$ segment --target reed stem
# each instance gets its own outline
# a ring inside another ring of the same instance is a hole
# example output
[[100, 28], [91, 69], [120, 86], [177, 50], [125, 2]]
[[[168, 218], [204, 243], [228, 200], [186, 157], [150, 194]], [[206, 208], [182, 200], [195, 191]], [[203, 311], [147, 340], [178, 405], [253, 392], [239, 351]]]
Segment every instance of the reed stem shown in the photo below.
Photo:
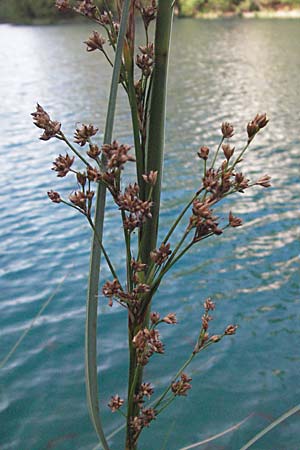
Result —
[[[105, 450], [109, 449], [101, 422], [99, 406], [99, 395], [97, 369], [97, 325], [98, 303], [98, 289], [100, 273], [100, 267], [101, 247], [98, 241], [98, 237], [102, 242], [104, 216], [106, 192], [106, 188], [103, 184], [99, 184], [97, 192], [94, 224], [97, 234], [93, 234], [90, 262], [90, 267], [88, 285], [86, 322], [85, 341], [85, 361], [87, 401], [92, 422], [102, 445]], [[113, 70], [105, 130], [104, 143], [110, 143], [112, 139], [117, 93], [120, 75], [122, 60], [122, 54], [129, 10], [130, 0], [125, 0], [124, 4], [117, 45]]]

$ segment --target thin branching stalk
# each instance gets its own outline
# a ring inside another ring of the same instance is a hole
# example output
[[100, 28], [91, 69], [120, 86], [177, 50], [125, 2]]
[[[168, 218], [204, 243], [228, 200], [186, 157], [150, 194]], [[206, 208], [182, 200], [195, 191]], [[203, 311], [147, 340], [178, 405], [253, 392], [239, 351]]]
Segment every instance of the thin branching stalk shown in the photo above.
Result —
[[[86, 385], [87, 399], [90, 415], [95, 429], [104, 449], [109, 450], [102, 425], [100, 416], [99, 405], [99, 395], [97, 369], [97, 324], [98, 302], [98, 291], [100, 267], [101, 248], [96, 235], [94, 232], [92, 243], [87, 299], [87, 310], [85, 340], [85, 353]], [[122, 61], [122, 53], [128, 18], [130, 4], [130, 0], [125, 0], [124, 4], [117, 45], [112, 78], [108, 108], [104, 139], [104, 143], [111, 143], [113, 128], [118, 87]], [[106, 189], [102, 184], [98, 185], [94, 224], [100, 240], [102, 241], [105, 204]]]

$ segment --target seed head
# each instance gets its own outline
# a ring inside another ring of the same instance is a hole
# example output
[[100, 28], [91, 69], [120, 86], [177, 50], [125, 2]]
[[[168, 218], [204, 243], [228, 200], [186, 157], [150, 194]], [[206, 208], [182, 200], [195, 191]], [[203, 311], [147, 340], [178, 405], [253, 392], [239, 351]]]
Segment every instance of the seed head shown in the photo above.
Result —
[[144, 397], [148, 397], [148, 400], [151, 397], [154, 391], [154, 390], [151, 384], [149, 383], [142, 383], [140, 387], [140, 392], [139, 390], [140, 395]]
[[69, 199], [75, 206], [79, 207], [82, 211], [86, 212], [87, 211], [87, 207], [86, 203], [87, 199], [87, 195], [84, 192], [80, 191], [74, 191], [71, 195], [70, 193]]
[[90, 137], [94, 136], [98, 131], [99, 130], [92, 125], [88, 125], [82, 124], [82, 128], [77, 128], [74, 134], [74, 142], [80, 145], [80, 146], [84, 146], [86, 144]]
[[54, 137], [59, 133], [61, 129], [61, 125], [59, 122], [50, 120], [50, 117], [46, 111], [38, 104], [37, 103], [36, 111], [30, 114], [33, 116], [33, 123], [39, 128], [43, 129], [44, 131], [42, 135], [41, 134], [40, 139], [46, 141], [53, 137]]
[[56, 0], [55, 6], [59, 11], [64, 12], [68, 11], [71, 7], [69, 3], [69, 0]]
[[222, 134], [224, 138], [231, 138], [234, 134], [234, 126], [227, 122], [223, 122], [221, 128]]
[[150, 321], [151, 319], [152, 324], [157, 324], [155, 323], [159, 322], [160, 318], [160, 314], [157, 312], [151, 312], [150, 317]]
[[51, 190], [47, 192], [47, 194], [50, 200], [55, 203], [59, 203], [61, 202], [61, 198], [59, 193], [55, 191]]
[[101, 151], [97, 145], [90, 145], [90, 147], [88, 151], [87, 150], [87, 154], [90, 158], [94, 159], [98, 159], [97, 158], [101, 153]]
[[225, 330], [224, 334], [227, 335], [234, 335], [238, 327], [237, 325], [228, 325]]
[[174, 313], [170, 313], [166, 315], [162, 320], [162, 322], [164, 322], [168, 324], [176, 324], [177, 322], [176, 314]]
[[93, 31], [91, 35], [89, 36], [88, 40], [84, 42], [87, 46], [86, 50], [89, 52], [91, 52], [97, 50], [103, 51], [103, 46], [106, 42], [106, 39], [96, 31]]
[[115, 412], [124, 404], [124, 400], [119, 397], [119, 395], [114, 395], [116, 396], [112, 396], [110, 402], [109, 401], [108, 405], [112, 412]]
[[229, 161], [232, 156], [234, 152], [235, 148], [230, 146], [229, 144], [223, 144], [222, 147], [222, 149], [224, 153], [226, 160]]
[[192, 387], [190, 383], [191, 380], [192, 382], [192, 378], [188, 377], [189, 376], [183, 373], [182, 373], [180, 379], [181, 377], [180, 381], [174, 382], [172, 383], [171, 388], [175, 396], [185, 396], [187, 395], [187, 391]]
[[258, 132], [258, 131], [266, 126], [269, 120], [267, 118], [266, 114], [257, 114], [252, 121], [249, 122], [247, 126], [248, 140], [251, 141]]
[[103, 285], [102, 291], [104, 295], [104, 296], [109, 297], [117, 296], [120, 294], [121, 288], [121, 287], [117, 279], [114, 279], [112, 282], [108, 281]]
[[55, 160], [53, 164], [52, 170], [56, 171], [58, 177], [65, 177], [70, 170], [71, 167], [74, 161], [74, 157], [70, 157], [67, 153], [66, 156], [59, 155]]
[[159, 249], [156, 249], [150, 252], [150, 256], [153, 262], [154, 262], [158, 265], [162, 265], [168, 258], [168, 257], [172, 252], [170, 249], [170, 243], [166, 244], [162, 244]]
[[146, 183], [152, 185], [150, 186], [154, 186], [156, 183], [157, 179], [158, 171], [150, 171], [149, 174], [146, 174], [142, 175], [143, 178]]
[[259, 185], [263, 187], [267, 187], [266, 188], [271, 186], [270, 179], [271, 181], [271, 177], [267, 175], [263, 175], [263, 176], [259, 178], [259, 180], [254, 184]]
[[229, 215], [229, 225], [232, 227], [237, 227], [241, 226], [243, 222], [241, 221], [243, 220], [237, 217], [233, 216], [232, 212], [230, 210]]
[[204, 159], [202, 160], [207, 160], [208, 158], [209, 152], [209, 148], [206, 146], [202, 146], [198, 152], [197, 155], [198, 153], [199, 158]]
[[210, 299], [212, 298], [207, 298], [204, 303], [203, 305], [206, 311], [206, 312], [211, 311], [215, 309], [215, 303]]

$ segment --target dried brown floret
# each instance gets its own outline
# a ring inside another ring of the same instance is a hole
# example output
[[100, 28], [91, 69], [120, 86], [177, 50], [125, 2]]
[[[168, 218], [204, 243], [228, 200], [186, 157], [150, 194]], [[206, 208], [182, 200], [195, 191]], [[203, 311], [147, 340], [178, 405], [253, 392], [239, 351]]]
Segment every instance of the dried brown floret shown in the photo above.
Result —
[[47, 194], [50, 200], [55, 203], [60, 203], [62, 201], [59, 193], [55, 191], [51, 190], [47, 192]]
[[100, 34], [96, 31], [93, 31], [91, 35], [89, 36], [88, 40], [84, 42], [87, 46], [86, 50], [89, 52], [91, 52], [97, 50], [103, 51], [103, 47], [106, 42], [106, 39]]
[[259, 178], [255, 184], [258, 185], [263, 186], [261, 187], [266, 187], [266, 188], [271, 186], [270, 179], [271, 181], [271, 177], [267, 175], [263, 175], [263, 176]]
[[158, 248], [160, 249], [156, 249], [150, 252], [150, 256], [153, 262], [154, 262], [158, 265], [162, 265], [168, 258], [169, 256], [172, 252], [170, 249], [170, 243], [164, 244], [164, 243]]
[[235, 334], [236, 331], [238, 327], [237, 325], [228, 325], [225, 330], [224, 334], [227, 335], [231, 335]]
[[229, 161], [232, 156], [234, 152], [235, 148], [230, 146], [229, 144], [223, 144], [222, 147], [223, 152], [227, 161]]
[[82, 128], [77, 128], [74, 134], [74, 142], [82, 146], [86, 145], [86, 144], [90, 138], [91, 137], [95, 135], [98, 131], [98, 129], [94, 127], [94, 126], [90, 124], [88, 125], [82, 124]]
[[170, 313], [166, 315], [162, 320], [162, 322], [169, 324], [177, 324], [177, 320], [176, 315], [175, 313]]
[[59, 122], [51, 120], [49, 114], [38, 104], [37, 103], [36, 111], [30, 114], [33, 116], [33, 121], [36, 126], [44, 130], [43, 134], [40, 137], [40, 139], [46, 141], [54, 137], [59, 133], [61, 129], [61, 125]]
[[152, 186], [154, 186], [156, 184], [158, 172], [156, 171], [150, 171], [149, 174], [146, 174], [142, 175], [144, 181]]
[[53, 164], [52, 170], [56, 171], [58, 177], [65, 177], [70, 170], [71, 167], [74, 161], [74, 157], [70, 157], [67, 153], [66, 156], [59, 155], [55, 160]]
[[206, 160], [208, 159], [209, 151], [210, 151], [208, 147], [206, 146], [202, 146], [198, 152], [197, 155], [198, 153], [199, 158], [204, 159], [202, 160]]
[[223, 122], [221, 128], [222, 134], [224, 138], [231, 138], [234, 134], [234, 126], [227, 122]]
[[112, 396], [110, 402], [109, 401], [108, 405], [112, 412], [116, 412], [124, 403], [124, 400], [120, 398], [119, 394], [114, 396]]
[[237, 217], [233, 216], [232, 212], [230, 210], [229, 215], [229, 225], [232, 227], [237, 227], [241, 226], [243, 222], [241, 221], [243, 220]]
[[187, 391], [192, 387], [190, 383], [191, 380], [192, 382], [192, 378], [188, 377], [186, 374], [182, 373], [179, 381], [173, 382], [171, 386], [172, 391], [175, 396], [185, 396], [187, 395]]
[[104, 296], [109, 297], [117, 296], [120, 294], [121, 288], [121, 287], [117, 279], [114, 279], [112, 282], [108, 281], [103, 285], [102, 291], [104, 295]]
[[70, 193], [69, 199], [75, 206], [79, 207], [82, 211], [86, 212], [87, 210], [87, 196], [84, 192], [80, 191], [74, 191], [71, 195]]

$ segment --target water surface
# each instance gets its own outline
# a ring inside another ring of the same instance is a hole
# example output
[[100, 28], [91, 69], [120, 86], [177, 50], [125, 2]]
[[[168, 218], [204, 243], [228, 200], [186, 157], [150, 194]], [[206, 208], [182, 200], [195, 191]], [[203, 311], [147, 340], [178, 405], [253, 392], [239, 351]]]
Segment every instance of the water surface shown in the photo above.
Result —
[[[199, 185], [201, 170], [195, 154], [200, 145], [216, 146], [219, 142], [221, 121], [228, 120], [236, 125], [235, 146], [240, 148], [245, 139], [245, 124], [258, 112], [267, 112], [271, 120], [267, 128], [258, 136], [247, 157], [247, 174], [253, 178], [268, 172], [273, 178], [273, 188], [268, 190], [256, 188], [224, 204], [218, 213], [225, 216], [230, 208], [243, 219], [245, 225], [194, 249], [167, 278], [155, 300], [155, 309], [161, 313], [176, 312], [180, 324], [162, 330], [167, 355], [154, 357], [146, 370], [147, 379], [154, 384], [157, 394], [174, 374], [192, 349], [201, 320], [203, 301], [208, 295], [218, 301], [211, 332], [220, 332], [228, 323], [239, 323], [238, 335], [224, 341], [196, 359], [189, 371], [193, 379], [193, 389], [188, 398], [179, 399], [144, 435], [141, 450], [159, 450], [168, 434], [167, 450], [176, 450], [220, 432], [252, 414], [251, 418], [237, 431], [201, 447], [205, 450], [237, 450], [261, 428], [299, 402], [299, 247], [300, 67], [300, 22], [285, 20], [225, 20], [207, 21], [181, 20], [175, 22], [171, 56], [161, 225], [163, 235], [177, 213]], [[77, 123], [92, 122], [103, 131], [111, 71], [99, 55], [86, 53], [82, 44], [91, 30], [90, 26], [78, 25], [39, 27], [16, 27], [1, 25], [1, 62], [0, 80], [2, 144], [1, 151], [0, 205], [2, 221], [0, 247], [1, 251], [0, 358], [5, 355], [61, 280], [66, 278], [58, 293], [1, 373], [0, 415], [1, 419], [0, 448], [4, 450], [91, 450], [98, 444], [87, 413], [84, 382], [84, 337], [85, 303], [90, 233], [82, 218], [58, 205], [51, 204], [45, 194], [48, 189], [57, 189], [66, 196], [74, 187], [71, 176], [59, 181], [49, 169], [54, 158], [65, 150], [60, 142], [38, 142], [39, 130], [32, 126], [30, 114], [37, 100], [59, 121], [71, 137]], [[118, 308], [109, 309], [101, 297], [99, 324], [101, 402], [105, 411], [103, 419], [106, 430], [111, 432], [122, 421], [105, 407], [112, 394], [124, 395], [127, 365], [125, 312]], [[253, 450], [300, 450], [299, 418], [296, 414], [254, 446]], [[108, 202], [104, 241], [119, 271], [125, 261], [120, 249], [122, 237], [118, 211]], [[130, 121], [126, 98], [121, 94], [116, 120], [115, 138], [131, 144]], [[111, 442], [113, 450], [122, 449], [123, 436], [121, 432]], [[103, 266], [102, 280], [110, 276]]]

